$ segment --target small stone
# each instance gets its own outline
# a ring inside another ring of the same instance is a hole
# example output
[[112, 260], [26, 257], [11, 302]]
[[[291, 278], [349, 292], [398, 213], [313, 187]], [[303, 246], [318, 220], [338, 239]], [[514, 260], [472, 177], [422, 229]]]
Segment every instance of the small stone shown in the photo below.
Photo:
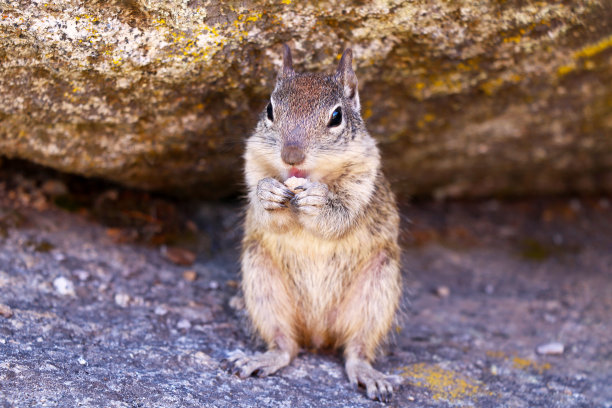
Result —
[[13, 312], [11, 308], [7, 305], [3, 304], [0, 304], [0, 316], [4, 317], [5, 318], [10, 318], [13, 316]]
[[489, 295], [491, 295], [495, 292], [495, 288], [494, 285], [489, 283], [485, 285], [484, 292]]
[[550, 323], [554, 323], [557, 321], [557, 317], [554, 315], [549, 313], [545, 313], [543, 316], [543, 318], [546, 322]]
[[75, 294], [74, 286], [71, 280], [67, 279], [66, 277], [60, 276], [53, 281], [53, 285], [57, 293], [64, 296], [74, 296]]
[[41, 188], [44, 193], [50, 196], [59, 196], [68, 194], [68, 189], [63, 182], [59, 180], [55, 180], [51, 179], [44, 182]]
[[155, 308], [154, 312], [156, 315], [163, 316], [167, 314], [168, 312], [168, 311], [165, 306], [161, 305], [159, 305]]
[[193, 264], [195, 262], [196, 256], [193, 252], [182, 248], [175, 247], [165, 248], [165, 251], [162, 251], [163, 255], [169, 260], [174, 263], [178, 265], [188, 266]]
[[580, 200], [578, 199], [573, 199], [569, 201], [569, 206], [575, 213], [580, 212], [582, 208], [582, 204]]
[[227, 286], [231, 288], [237, 288], [239, 285], [238, 281], [234, 280], [227, 280], [226, 283]]
[[87, 363], [87, 362], [83, 357], [79, 357], [78, 362], [81, 365], [86, 365]]
[[52, 255], [55, 260], [59, 262], [60, 262], [66, 259], [66, 257], [63, 253], [54, 251]]
[[229, 306], [236, 310], [240, 310], [244, 309], [245, 305], [243, 296], [235, 295], [229, 301]]
[[128, 294], [124, 293], [118, 293], [114, 296], [114, 300], [117, 305], [124, 308], [128, 306], [130, 301], [130, 297]]
[[195, 281], [197, 279], [197, 275], [196, 271], [192, 270], [187, 270], [183, 272], [183, 278], [188, 281], [191, 282]]
[[540, 345], [536, 348], [536, 352], [539, 354], [548, 355], [559, 355], [564, 353], [564, 346], [562, 343], [558, 342], [553, 342], [549, 343]]
[[191, 324], [189, 320], [185, 319], [181, 319], [177, 324], [177, 328], [179, 329], [183, 329], [187, 330], [191, 328]]
[[196, 233], [198, 232], [198, 228], [196, 224], [193, 221], [189, 220], [185, 223], [186, 228], [191, 232]]
[[550, 300], [545, 302], [544, 306], [546, 310], [553, 311], [557, 310], [561, 308], [561, 304], [559, 301], [555, 300]]
[[75, 270], [74, 273], [80, 281], [86, 281], [89, 277], [90, 275], [88, 271], [82, 270]]
[[219, 288], [219, 283], [217, 281], [213, 280], [211, 281], [210, 281], [208, 286], [209, 286], [210, 289], [215, 290]]
[[440, 286], [436, 288], [435, 293], [438, 296], [442, 298], [445, 298], [449, 296], [450, 294], [450, 289], [446, 286]]

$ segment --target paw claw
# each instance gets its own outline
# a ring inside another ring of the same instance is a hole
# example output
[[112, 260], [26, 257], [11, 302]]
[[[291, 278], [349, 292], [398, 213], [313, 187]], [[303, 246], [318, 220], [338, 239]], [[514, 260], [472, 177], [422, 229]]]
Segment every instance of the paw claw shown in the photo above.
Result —
[[237, 358], [234, 362], [233, 375], [238, 374], [239, 377], [243, 379], [252, 375], [259, 377], [265, 377], [275, 372], [290, 363], [290, 357], [289, 353], [277, 350], [272, 350], [265, 353], [253, 355], [254, 356], [244, 356]]
[[274, 210], [288, 207], [284, 204], [295, 195], [283, 184], [277, 180], [269, 177], [260, 180], [257, 186], [256, 194], [265, 210]]
[[308, 182], [303, 185], [303, 191], [296, 193], [290, 201], [290, 205], [301, 213], [312, 216], [316, 216], [321, 210], [321, 209], [327, 202], [329, 194], [329, 189], [325, 184], [314, 182]]
[[361, 384], [366, 387], [366, 394], [370, 399], [385, 402], [389, 402], [392, 396], [393, 390], [385, 375], [374, 369], [367, 361], [359, 359], [349, 359], [346, 363], [346, 372], [352, 385], [355, 378], [356, 383]]

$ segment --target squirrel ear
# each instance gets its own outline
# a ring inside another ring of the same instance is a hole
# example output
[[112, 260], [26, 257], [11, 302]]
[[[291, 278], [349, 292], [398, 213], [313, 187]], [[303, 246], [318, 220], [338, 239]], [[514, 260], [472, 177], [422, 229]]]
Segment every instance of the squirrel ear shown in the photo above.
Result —
[[279, 72], [279, 78], [290, 77], [295, 73], [293, 69], [292, 62], [291, 50], [287, 44], [283, 44], [283, 65]]
[[344, 52], [338, 65], [335, 77], [343, 86], [345, 97], [354, 101], [356, 109], [359, 109], [359, 99], [357, 85], [358, 85], [358, 81], [352, 66], [352, 48], [347, 48]]

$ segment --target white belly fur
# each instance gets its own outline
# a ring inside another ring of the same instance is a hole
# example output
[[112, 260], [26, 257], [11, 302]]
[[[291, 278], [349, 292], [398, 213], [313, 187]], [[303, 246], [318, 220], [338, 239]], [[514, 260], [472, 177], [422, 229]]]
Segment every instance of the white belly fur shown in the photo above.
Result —
[[[372, 254], [371, 250], [360, 245], [359, 232], [351, 233], [349, 237], [332, 241], [322, 239], [304, 230], [298, 231], [293, 230], [290, 234], [266, 234], [263, 241], [273, 261], [287, 279], [288, 287], [294, 292], [290, 294], [296, 302], [297, 311], [301, 314], [300, 319], [306, 327], [306, 332], [310, 333], [314, 344], [332, 334], [327, 332], [333, 322], [334, 310], [342, 299], [345, 292], [350, 286], [350, 280], [365, 264], [368, 260], [363, 258], [363, 254]], [[363, 245], [372, 245], [371, 238], [369, 243]]]

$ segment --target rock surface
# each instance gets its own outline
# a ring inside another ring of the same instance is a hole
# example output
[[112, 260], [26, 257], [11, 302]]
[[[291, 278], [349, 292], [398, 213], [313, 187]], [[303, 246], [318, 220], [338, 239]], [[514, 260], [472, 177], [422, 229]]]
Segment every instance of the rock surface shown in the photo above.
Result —
[[253, 127], [273, 85], [282, 41], [292, 45], [297, 69], [332, 70], [343, 47], [352, 45], [362, 91], [363, 113], [383, 150], [387, 171], [398, 192], [439, 197], [612, 191], [612, 3], [606, 0], [524, 2], [520, 1], [408, 2], [389, 0], [377, 2], [322, 2], [273, 1], [215, 2], [207, 0], [114, 0], [110, 2], [65, 0], [52, 2], [4, 0], [0, 5], [0, 155], [28, 160], [67, 172], [101, 177], [133, 186], [210, 197], [234, 194], [239, 188], [243, 140]]
[[[43, 205], [33, 189], [0, 186], [0, 386], [0, 406], [38, 407], [253, 407], [258, 406], [327, 407], [380, 407], [348, 384], [339, 355], [302, 352], [291, 365], [273, 377], [241, 380], [224, 368], [223, 359], [236, 350], [249, 353], [262, 348], [249, 336], [238, 286], [237, 247], [241, 233], [236, 228], [240, 205], [201, 205], [190, 212], [206, 249], [199, 250], [195, 264], [187, 267], [168, 262], [159, 248], [121, 241], [128, 235], [93, 220], [93, 211], [81, 208], [71, 214], [51, 204]], [[584, 201], [528, 201], [505, 204], [495, 202], [425, 205], [404, 208], [403, 213], [411, 218], [410, 230], [403, 233], [405, 298], [402, 321], [394, 331], [394, 340], [374, 366], [393, 376], [397, 388], [389, 407], [449, 407], [453, 406], [559, 408], [612, 407], [612, 317], [612, 210], [608, 200]], [[553, 339], [566, 345], [563, 355], [537, 355], [536, 347]], [[68, 297], [56, 290], [54, 282], [62, 276], [74, 290]], [[144, 214], [161, 218], [160, 204], [153, 201], [156, 210], [131, 214], [142, 220]], [[447, 297], [436, 296], [435, 289], [443, 286], [449, 289]]]

